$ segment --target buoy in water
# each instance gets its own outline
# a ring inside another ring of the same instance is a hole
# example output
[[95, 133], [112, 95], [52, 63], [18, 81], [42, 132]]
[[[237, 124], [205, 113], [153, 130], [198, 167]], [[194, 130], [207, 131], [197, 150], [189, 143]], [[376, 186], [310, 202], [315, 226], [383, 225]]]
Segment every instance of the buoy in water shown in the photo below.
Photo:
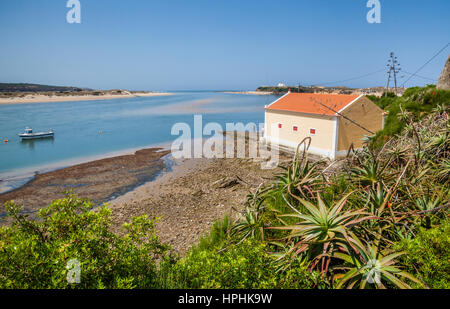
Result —
[[5, 139], [4, 142], [7, 143], [10, 141], [7, 139]]

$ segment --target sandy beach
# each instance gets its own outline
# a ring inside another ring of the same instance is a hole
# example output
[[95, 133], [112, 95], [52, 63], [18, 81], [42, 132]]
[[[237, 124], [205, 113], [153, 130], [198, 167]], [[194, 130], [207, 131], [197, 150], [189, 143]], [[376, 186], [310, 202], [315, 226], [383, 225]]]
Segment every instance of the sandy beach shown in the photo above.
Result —
[[138, 97], [146, 97], [165, 96], [172, 95], [172, 93], [160, 92], [137, 92], [135, 93], [118, 94], [96, 95], [85, 95], [53, 96], [43, 95], [39, 94], [33, 95], [28, 95], [24, 97], [18, 97], [0, 98], [0, 104], [27, 104], [32, 103], [55, 102], [80, 101], [101, 100], [118, 99]]

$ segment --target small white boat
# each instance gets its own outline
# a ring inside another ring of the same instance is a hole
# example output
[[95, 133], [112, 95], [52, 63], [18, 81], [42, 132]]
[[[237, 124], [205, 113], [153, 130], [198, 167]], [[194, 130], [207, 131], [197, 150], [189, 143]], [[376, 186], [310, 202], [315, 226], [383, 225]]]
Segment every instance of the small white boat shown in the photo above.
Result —
[[46, 138], [50, 138], [54, 137], [54, 133], [52, 129], [46, 132], [39, 132], [33, 133], [33, 130], [30, 128], [26, 127], [24, 133], [18, 134], [23, 140], [34, 139]]

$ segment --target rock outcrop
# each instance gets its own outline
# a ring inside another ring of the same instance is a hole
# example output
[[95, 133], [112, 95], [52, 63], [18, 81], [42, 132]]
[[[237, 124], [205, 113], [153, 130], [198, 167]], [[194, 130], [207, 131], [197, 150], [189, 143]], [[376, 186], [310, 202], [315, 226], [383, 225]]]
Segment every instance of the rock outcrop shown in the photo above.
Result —
[[437, 89], [439, 89], [450, 90], [450, 56], [449, 56], [443, 70], [437, 83]]

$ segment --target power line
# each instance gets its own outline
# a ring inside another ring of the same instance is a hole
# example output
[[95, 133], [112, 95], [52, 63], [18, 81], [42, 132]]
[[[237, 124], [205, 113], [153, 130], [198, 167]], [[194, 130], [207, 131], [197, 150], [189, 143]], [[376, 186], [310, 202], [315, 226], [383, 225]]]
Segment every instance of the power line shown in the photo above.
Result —
[[377, 71], [369, 73], [359, 76], [343, 80], [336, 81], [332, 82], [322, 83], [311, 84], [308, 86], [321, 85], [326, 85], [340, 83], [354, 80], [370, 76], [383, 71], [386, 69], [382, 69]]
[[450, 43], [448, 43], [440, 50], [430, 59], [415, 72], [403, 83], [402, 87], [414, 76], [420, 71], [429, 63], [435, 58], [450, 45]]
[[317, 100], [313, 99], [314, 102], [319, 104], [324, 107], [330, 110], [336, 114], [346, 119], [354, 124], [359, 127], [373, 135], [375, 134], [375, 133], [368, 129], [363, 126], [357, 122], [344, 115], [338, 111], [337, 111], [330, 107], [322, 103]]
[[404, 70], [402, 70], [402, 72], [407, 74], [409, 75], [413, 75], [416, 77], [418, 77], [424, 79], [433, 81], [437, 81], [437, 79], [430, 78], [426, 77], [416, 74], [415, 75], [413, 73], [408, 72]]

